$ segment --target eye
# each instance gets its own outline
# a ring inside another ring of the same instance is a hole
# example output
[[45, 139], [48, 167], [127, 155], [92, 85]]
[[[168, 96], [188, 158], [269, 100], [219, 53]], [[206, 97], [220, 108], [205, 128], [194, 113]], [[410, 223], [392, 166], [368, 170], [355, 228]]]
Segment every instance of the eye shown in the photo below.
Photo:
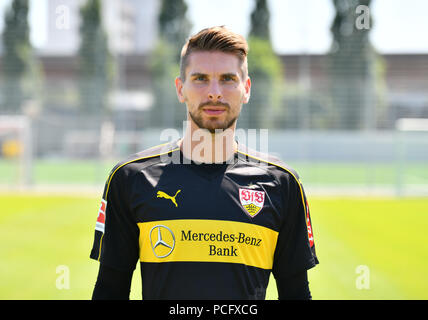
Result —
[[231, 75], [224, 75], [222, 78], [222, 80], [226, 82], [230, 82], [235, 80], [235, 77]]
[[204, 81], [206, 80], [206, 76], [202, 75], [198, 75], [193, 78], [194, 80], [195, 81], [200, 81], [198, 82]]

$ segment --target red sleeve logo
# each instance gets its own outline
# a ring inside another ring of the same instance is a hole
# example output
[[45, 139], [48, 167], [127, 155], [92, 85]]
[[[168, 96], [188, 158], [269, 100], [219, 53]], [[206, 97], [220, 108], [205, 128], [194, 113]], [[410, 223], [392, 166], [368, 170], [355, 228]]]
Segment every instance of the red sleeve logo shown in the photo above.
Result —
[[307, 200], [306, 203], [306, 220], [308, 235], [309, 243], [311, 248], [312, 248], [314, 244], [314, 240], [313, 235], [311, 224], [309, 212], [309, 206]]
[[103, 234], [105, 230], [105, 215], [107, 203], [103, 198], [101, 201], [101, 203], [100, 208], [98, 214], [95, 230], [101, 231]]

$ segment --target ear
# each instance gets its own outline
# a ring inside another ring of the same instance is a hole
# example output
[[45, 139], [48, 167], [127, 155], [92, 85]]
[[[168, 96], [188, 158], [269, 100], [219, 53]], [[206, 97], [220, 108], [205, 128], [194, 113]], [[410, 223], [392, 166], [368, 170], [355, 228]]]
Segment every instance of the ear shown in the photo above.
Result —
[[243, 103], [248, 103], [250, 98], [251, 92], [251, 81], [250, 77], [247, 77], [246, 82], [245, 80], [244, 91]]
[[176, 91], [178, 99], [180, 103], [184, 103], [185, 102], [185, 98], [183, 94], [183, 82], [181, 78], [180, 77], [176, 77], [175, 82]]

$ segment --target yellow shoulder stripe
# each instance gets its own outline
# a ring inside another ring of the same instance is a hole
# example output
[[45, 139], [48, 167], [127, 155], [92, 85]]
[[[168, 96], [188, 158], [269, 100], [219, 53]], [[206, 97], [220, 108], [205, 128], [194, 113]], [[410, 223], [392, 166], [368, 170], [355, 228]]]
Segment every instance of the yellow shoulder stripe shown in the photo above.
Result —
[[[288, 169], [283, 166], [280, 165], [263, 159], [253, 156], [238, 150], [238, 152], [254, 159], [273, 165], [282, 169], [289, 173], [296, 181], [298, 183], [300, 191], [305, 215], [306, 215], [307, 210], [306, 207], [303, 190], [299, 179]], [[306, 223], [307, 223], [306, 217], [305, 219]]]
[[[128, 164], [134, 162], [141, 160], [155, 157], [170, 153], [175, 151], [179, 150], [179, 148], [175, 148], [177, 149], [170, 150], [166, 152], [152, 155], [147, 156], [139, 158], [134, 159], [124, 163], [116, 168], [111, 174], [108, 180], [105, 195], [106, 199], [108, 193], [111, 181], [114, 175], [119, 169]], [[161, 144], [163, 145], [158, 145], [161, 146], [166, 144]]]

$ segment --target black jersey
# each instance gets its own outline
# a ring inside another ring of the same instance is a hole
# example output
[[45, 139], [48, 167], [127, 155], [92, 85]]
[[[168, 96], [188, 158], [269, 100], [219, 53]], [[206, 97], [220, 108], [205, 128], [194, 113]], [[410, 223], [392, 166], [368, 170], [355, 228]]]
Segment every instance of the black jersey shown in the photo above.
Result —
[[267, 156], [239, 145], [232, 160], [224, 164], [195, 164], [184, 157], [175, 141], [139, 153], [114, 167], [107, 180], [96, 224], [95, 237], [90, 257], [108, 266], [122, 270], [134, 270], [139, 259], [141, 268], [143, 299], [264, 299], [271, 271], [276, 278], [288, 277], [313, 267], [319, 262], [316, 256], [308, 204], [303, 188], [296, 173], [275, 157]]

